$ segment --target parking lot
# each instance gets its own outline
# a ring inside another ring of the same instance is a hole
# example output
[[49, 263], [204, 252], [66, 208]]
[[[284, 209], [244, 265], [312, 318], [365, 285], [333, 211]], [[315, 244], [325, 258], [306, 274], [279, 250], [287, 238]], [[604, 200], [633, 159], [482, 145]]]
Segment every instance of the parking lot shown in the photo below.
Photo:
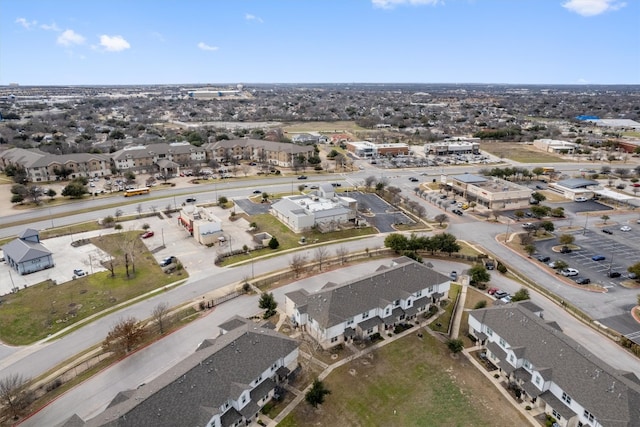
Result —
[[368, 212], [365, 216], [366, 221], [374, 227], [381, 233], [391, 232], [395, 231], [394, 224], [413, 224], [416, 222], [399, 210], [394, 207], [375, 194], [355, 192], [349, 192], [349, 196], [357, 200], [359, 213], [364, 211]]
[[[142, 240], [158, 262], [169, 256], [176, 256], [191, 276], [197, 274], [213, 267], [217, 255], [235, 249], [241, 248], [246, 244], [249, 248], [254, 246], [251, 234], [247, 232], [249, 227], [246, 220], [228, 221], [229, 213], [221, 208], [214, 208], [216, 214], [223, 224], [223, 235], [225, 240], [210, 247], [199, 244], [177, 220], [177, 214], [167, 218], [150, 217], [122, 222], [124, 230], [142, 230], [142, 224], [147, 223], [154, 232], [154, 236]], [[58, 284], [73, 280], [74, 269], [83, 269], [88, 275], [107, 270], [100, 263], [109, 260], [109, 255], [92, 244], [73, 247], [70, 242], [82, 239], [87, 239], [118, 232], [112, 228], [42, 240], [43, 245], [53, 253], [54, 267], [26, 275], [20, 275], [5, 262], [0, 263], [0, 295], [10, 293], [13, 288], [21, 289], [51, 279]]]

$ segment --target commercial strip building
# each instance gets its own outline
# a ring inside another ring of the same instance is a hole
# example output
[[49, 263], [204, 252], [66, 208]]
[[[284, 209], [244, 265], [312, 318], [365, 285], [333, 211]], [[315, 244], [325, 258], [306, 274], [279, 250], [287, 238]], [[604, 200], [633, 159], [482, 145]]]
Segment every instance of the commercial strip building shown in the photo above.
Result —
[[559, 140], [545, 139], [538, 139], [533, 141], [533, 146], [545, 152], [560, 154], [573, 154], [577, 148], [578, 144], [571, 142]]
[[297, 368], [298, 350], [297, 341], [252, 321], [236, 316], [219, 326], [222, 334], [216, 338], [203, 341], [191, 356], [180, 362], [152, 381], [133, 390], [119, 392], [102, 413], [86, 422], [74, 414], [61, 427], [89, 427], [106, 426], [133, 427], [152, 425], [161, 427], [186, 426], [216, 427], [245, 426], [256, 420], [260, 409], [274, 396], [276, 386], [285, 382], [290, 373]]
[[411, 151], [407, 143], [392, 143], [378, 144], [367, 141], [359, 141], [355, 142], [346, 142], [346, 149], [357, 157], [362, 158], [392, 157], [408, 155], [412, 152]]
[[427, 155], [433, 154], [434, 155], [463, 154], [480, 154], [480, 144], [476, 141], [468, 139], [455, 138], [453, 139], [448, 139], [440, 142], [428, 143], [424, 145], [424, 153]]
[[559, 425], [565, 427], [640, 427], [640, 378], [637, 373], [617, 371], [563, 333], [555, 322], [548, 322], [543, 319], [540, 308], [529, 302], [523, 302], [470, 311], [468, 321], [470, 334], [486, 349], [487, 360], [500, 369], [500, 375], [511, 387], [519, 390], [524, 401], [554, 417]]
[[487, 177], [466, 173], [459, 175], [441, 175], [441, 184], [463, 198], [468, 202], [474, 202], [478, 205], [491, 210], [497, 210], [520, 209], [527, 208], [533, 191], [527, 187], [495, 177]]
[[401, 257], [391, 261], [389, 266], [383, 266], [370, 275], [342, 284], [329, 282], [318, 292], [310, 293], [303, 289], [285, 294], [285, 312], [295, 326], [304, 331], [326, 349], [356, 339], [366, 339], [375, 334], [382, 334], [388, 330], [393, 331], [397, 324], [408, 322], [427, 310], [430, 304], [438, 302], [449, 291], [450, 283], [449, 278], [420, 263], [405, 257]]
[[224, 241], [222, 222], [212, 211], [212, 210], [202, 206], [192, 205], [184, 205], [180, 211], [178, 218], [178, 223], [183, 227], [194, 237], [196, 241], [203, 245], [212, 245]]
[[323, 230], [335, 230], [341, 226], [351, 222], [355, 224], [357, 212], [357, 201], [352, 198], [343, 196], [336, 193], [333, 186], [328, 183], [324, 183], [311, 193], [304, 195], [286, 196], [271, 205], [270, 212], [284, 224], [296, 233], [302, 232], [317, 227]]

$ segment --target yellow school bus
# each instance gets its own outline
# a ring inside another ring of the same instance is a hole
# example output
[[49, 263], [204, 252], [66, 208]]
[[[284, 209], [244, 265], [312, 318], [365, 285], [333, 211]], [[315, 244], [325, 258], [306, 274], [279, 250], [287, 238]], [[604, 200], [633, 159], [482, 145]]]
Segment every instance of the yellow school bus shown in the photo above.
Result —
[[125, 190], [124, 197], [137, 196], [135, 195], [149, 194], [150, 190], [148, 187], [143, 187], [135, 189]]

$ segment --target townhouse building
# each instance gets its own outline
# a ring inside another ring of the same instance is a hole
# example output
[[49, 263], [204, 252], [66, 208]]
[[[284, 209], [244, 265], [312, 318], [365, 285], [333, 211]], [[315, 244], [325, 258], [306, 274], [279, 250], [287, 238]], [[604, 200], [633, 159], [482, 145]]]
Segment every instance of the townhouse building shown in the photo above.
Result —
[[91, 427], [102, 426], [135, 427], [149, 425], [164, 427], [184, 426], [203, 427], [236, 427], [248, 425], [256, 420], [260, 409], [274, 396], [276, 386], [285, 382], [290, 373], [297, 368], [298, 350], [297, 341], [266, 327], [262, 327], [249, 320], [236, 316], [219, 326], [222, 333], [218, 338], [203, 341], [194, 353], [152, 381], [137, 388], [118, 393], [102, 413], [86, 421], [74, 414], [64, 423], [62, 427], [81, 426]]
[[137, 145], [126, 147], [111, 154], [111, 157], [114, 167], [121, 171], [129, 170], [144, 173], [152, 173], [159, 172], [165, 175], [173, 175], [177, 173], [180, 168], [186, 168], [195, 165], [201, 165], [206, 164], [207, 160], [206, 150], [202, 147], [197, 147], [187, 142], [175, 142], [171, 143], [157, 143], [145, 145]]
[[521, 397], [533, 407], [541, 408], [556, 419], [561, 427], [640, 427], [640, 379], [637, 372], [624, 372], [615, 369], [563, 333], [555, 322], [547, 322], [542, 318], [540, 309], [529, 302], [523, 302], [470, 311], [468, 321], [469, 331], [486, 350], [487, 360], [499, 368], [502, 378], [521, 392]]
[[418, 316], [428, 310], [429, 305], [437, 302], [448, 293], [450, 285], [449, 278], [418, 262], [406, 257], [393, 259], [389, 266], [382, 266], [374, 273], [356, 280], [340, 284], [329, 282], [318, 292], [310, 293], [303, 289], [285, 294], [285, 312], [294, 325], [307, 333], [325, 349], [356, 339], [366, 339], [375, 334], [382, 334], [386, 331], [393, 331], [396, 325], [413, 321]]

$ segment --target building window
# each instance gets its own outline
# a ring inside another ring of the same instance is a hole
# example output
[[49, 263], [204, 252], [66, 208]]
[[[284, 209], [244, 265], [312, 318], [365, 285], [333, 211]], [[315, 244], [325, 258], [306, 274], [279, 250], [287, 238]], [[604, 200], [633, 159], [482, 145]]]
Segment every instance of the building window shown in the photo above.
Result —
[[368, 335], [372, 334], [374, 329], [372, 328], [371, 328], [367, 330], [367, 335]]
[[515, 363], [514, 362], [515, 359], [513, 354], [509, 355], [509, 360], [511, 363]]
[[352, 318], [351, 318], [347, 320], [346, 323], [348, 325], [352, 325], [354, 323], [354, 319]]
[[246, 396], [243, 396], [241, 400], [243, 404], [246, 403]]
[[554, 408], [552, 411], [552, 415], [559, 421], [563, 418], [562, 417]]
[[524, 360], [523, 365], [526, 369], [530, 369], [531, 368], [531, 364], [528, 360]]
[[391, 310], [387, 307], [385, 310], [385, 316], [388, 315], [389, 315], [390, 311]]
[[416, 297], [418, 297], [418, 298], [422, 296], [422, 292], [421, 290], [416, 293]]
[[504, 348], [505, 346], [506, 348], [506, 343], [504, 339], [500, 338], [499, 342], [500, 346]]
[[563, 392], [562, 396], [562, 400], [569, 405], [571, 404], [572, 400], [572, 398], [565, 392]]
[[434, 286], [432, 286], [428, 288], [428, 292], [429, 294], [433, 293], [434, 288], [432, 287]]
[[394, 306], [398, 306], [400, 305], [400, 301], [399, 299], [394, 301]]
[[407, 301], [407, 307], [411, 307], [412, 305], [412, 301], [413, 300], [409, 299]]
[[369, 317], [369, 312], [367, 312], [369, 311], [365, 312], [362, 314], [362, 318], [365, 319]]
[[330, 341], [332, 342], [330, 343], [334, 343], [338, 341], [338, 337], [336, 336], [337, 337], [332, 337]]
[[587, 419], [591, 422], [593, 422], [595, 419], [594, 415], [589, 412], [590, 411], [585, 410], [584, 411], [583, 415], [585, 419]]
[[536, 385], [540, 385], [541, 379], [539, 376], [536, 376], [535, 379], [535, 383]]
[[493, 334], [492, 328], [491, 330], [489, 327], [486, 327], [486, 333], [488, 336], [492, 336]]

